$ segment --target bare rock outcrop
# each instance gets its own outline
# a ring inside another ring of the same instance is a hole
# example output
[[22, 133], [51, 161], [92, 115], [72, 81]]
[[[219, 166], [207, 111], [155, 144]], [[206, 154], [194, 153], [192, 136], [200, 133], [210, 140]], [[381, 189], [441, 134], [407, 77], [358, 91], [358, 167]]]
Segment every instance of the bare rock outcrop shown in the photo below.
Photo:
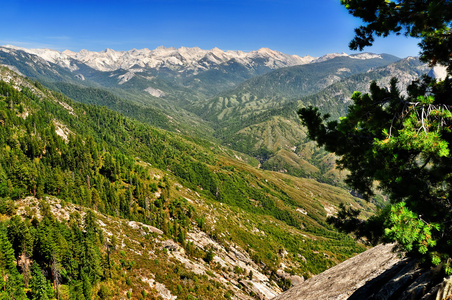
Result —
[[397, 254], [391, 251], [392, 245], [379, 245], [327, 270], [324, 272], [309, 279], [274, 298], [274, 300], [305, 299], [348, 299], [351, 295], [368, 281], [378, 276], [401, 261]]
[[449, 299], [452, 291], [452, 277], [443, 279], [443, 274], [440, 267], [434, 268], [423, 267], [417, 260], [402, 257], [392, 251], [393, 244], [386, 245], [379, 245], [352, 258], [318, 275], [313, 277], [277, 296], [272, 300], [314, 300], [343, 299], [356, 300], [385, 299], [410, 300], [414, 299], [431, 300]]

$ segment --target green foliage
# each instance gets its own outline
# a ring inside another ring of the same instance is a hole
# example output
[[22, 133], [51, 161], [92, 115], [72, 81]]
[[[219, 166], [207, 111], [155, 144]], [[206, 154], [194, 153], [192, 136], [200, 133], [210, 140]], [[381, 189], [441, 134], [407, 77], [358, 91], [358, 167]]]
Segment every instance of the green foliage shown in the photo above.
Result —
[[209, 264], [212, 262], [215, 255], [215, 254], [212, 249], [213, 248], [209, 248], [209, 249], [206, 253], [205, 258], [204, 256], [204, 261]]
[[32, 274], [32, 279], [31, 277], [30, 283], [31, 295], [33, 300], [47, 300], [49, 299], [47, 286], [48, 286], [46, 278], [43, 275], [41, 269], [37, 263], [33, 262], [31, 270]]
[[393, 80], [390, 91], [378, 87], [374, 82], [371, 87], [371, 95], [355, 93], [353, 97], [354, 103], [350, 108], [348, 115], [339, 122], [335, 121], [325, 123], [326, 118], [313, 108], [306, 108], [299, 111], [302, 121], [308, 128], [310, 137], [316, 140], [321, 145], [341, 156], [338, 164], [343, 168], [349, 169], [351, 173], [345, 181], [368, 199], [372, 197], [374, 180], [378, 181], [380, 189], [389, 195], [393, 203], [407, 203], [402, 207], [395, 205], [394, 210], [382, 217], [388, 221], [378, 223], [386, 229], [386, 237], [399, 241], [406, 251], [417, 249], [420, 254], [430, 255], [435, 252], [435, 264], [438, 256], [445, 260], [451, 251], [448, 241], [452, 232], [448, 224], [439, 228], [436, 224], [445, 224], [452, 212], [447, 203], [450, 187], [450, 150], [452, 137], [449, 127], [452, 121], [448, 106], [451, 87], [449, 81], [438, 83], [427, 78], [422, 81], [413, 83], [409, 88], [409, 95], [406, 99], [400, 96]]
[[12, 299], [27, 299], [24, 291], [24, 285], [23, 276], [19, 272], [16, 267], [16, 262], [13, 249], [11, 244], [7, 237], [6, 233], [6, 229], [3, 223], [0, 223], [0, 274], [2, 278], [2, 282], [0, 282], [2, 286], [3, 295], [1, 296], [6, 296]]
[[370, 0], [341, 0], [341, 2], [349, 11], [353, 15], [362, 19], [366, 23], [355, 30], [355, 37], [350, 44], [350, 48], [362, 50], [364, 47], [372, 45], [374, 41], [374, 35], [386, 37], [391, 33], [399, 34], [403, 33], [408, 36], [422, 38], [419, 44], [422, 49], [422, 58], [432, 64], [439, 63], [448, 66], [450, 72], [452, 69], [452, 52], [451, 25], [452, 17], [450, 13], [452, 5], [449, 1], [436, 0], [428, 1], [412, 1], [404, 0], [400, 1]]
[[[134, 118], [142, 122], [165, 129], [172, 129], [168, 119], [164, 114], [164, 113], [152, 107], [139, 105], [129, 101], [125, 100], [110, 92], [102, 89], [89, 87], [83, 87], [64, 82], [58, 82], [53, 84], [59, 90], [67, 96], [79, 102], [89, 104], [94, 104], [100, 106], [105, 106], [113, 110]], [[148, 117], [152, 115], [152, 119]]]
[[[51, 299], [60, 294], [60, 285], [68, 285], [72, 295], [75, 299], [90, 298], [92, 286], [103, 278], [86, 275], [87, 265], [102, 272], [100, 261], [94, 257], [89, 257], [89, 262], [85, 261], [86, 245], [91, 238], [89, 234], [83, 233], [80, 224], [72, 223], [72, 228], [57, 221], [45, 212], [45, 206], [43, 206], [44, 219], [40, 222], [36, 220], [32, 223], [27, 220], [23, 221], [18, 217], [13, 217], [10, 221], [0, 223], [0, 266], [2, 291], [12, 299], [26, 299], [24, 288], [24, 275], [30, 274], [28, 285], [30, 292], [31, 299]], [[26, 260], [21, 266], [22, 275], [20, 274], [16, 262], [20, 253], [20, 260]], [[27, 260], [32, 259], [31, 272], [27, 273], [27, 262]], [[100, 248], [93, 246], [93, 252], [100, 253]], [[17, 232], [18, 228], [24, 232]]]
[[[405, 251], [409, 252], [415, 250], [422, 254], [426, 254], [428, 250], [436, 245], [436, 241], [432, 239], [432, 228], [436, 231], [440, 231], [440, 225], [433, 223], [429, 224], [422, 220], [413, 212], [406, 208], [406, 203], [401, 202], [391, 207], [391, 211], [389, 215], [388, 226], [385, 230], [385, 234], [390, 238], [399, 242], [400, 246], [404, 248]], [[435, 265], [439, 263], [437, 260], [434, 260]]]
[[98, 295], [100, 299], [109, 299], [110, 295], [110, 291], [108, 287], [104, 284], [102, 284], [101, 283], [100, 288], [98, 292]]
[[[294, 258], [300, 266], [297, 272], [301, 274], [312, 274], [320, 272], [341, 260], [363, 250], [352, 239], [331, 230], [324, 221], [324, 211], [319, 201], [298, 200], [299, 190], [315, 188], [323, 191], [332, 188], [312, 182], [313, 186], [302, 186], [290, 194], [285, 191], [291, 180], [274, 173], [265, 172], [228, 158], [237, 153], [220, 151], [225, 157], [216, 154], [218, 146], [203, 140], [185, 137], [162, 131], [124, 117], [105, 108], [75, 103], [60, 94], [43, 89], [36, 97], [37, 91], [32, 89], [19, 92], [8, 84], [0, 82], [0, 87], [11, 93], [7, 97], [0, 93], [0, 113], [6, 125], [0, 127], [0, 202], [8, 204], [2, 212], [14, 212], [14, 200], [33, 195], [44, 200], [49, 195], [54, 195], [63, 200], [62, 204], [72, 202], [106, 214], [143, 222], [160, 228], [167, 236], [179, 242], [189, 256], [211, 262], [214, 257], [213, 249], [206, 253], [185, 237], [186, 233], [197, 225], [218, 242], [226, 246], [231, 241], [237, 242], [258, 263], [275, 270], [281, 261], [280, 253], [285, 248], [292, 255], [299, 253], [306, 261], [299, 257]], [[52, 285], [60, 292], [72, 299], [85, 299], [93, 297], [100, 285], [117, 280], [119, 270], [133, 273], [136, 268], [152, 268], [157, 280], [174, 290], [179, 283], [183, 288], [180, 298], [186, 298], [192, 291], [186, 288], [182, 279], [168, 271], [175, 268], [162, 251], [155, 260], [148, 261], [129, 259], [129, 251], [113, 253], [118, 242], [113, 235], [108, 243], [94, 219], [95, 214], [88, 209], [83, 219], [77, 212], [72, 214], [66, 226], [57, 222], [51, 213], [49, 204], [43, 200], [39, 206], [43, 218], [41, 222], [12, 218], [7, 227], [7, 234], [16, 257], [25, 253], [37, 262]], [[205, 297], [213, 299], [226, 291], [218, 287], [214, 290], [207, 289], [208, 281], [204, 281], [196, 295], [210, 295]], [[205, 215], [227, 207], [231, 221], [220, 214], [215, 225]], [[308, 217], [299, 213], [295, 209], [310, 202], [314, 203]], [[352, 201], [351, 197], [335, 190], [334, 201]], [[255, 234], [249, 224], [259, 224], [259, 228], [266, 235]], [[216, 206], [215, 210], [199, 206], [199, 200]], [[300, 239], [300, 232], [322, 237]], [[25, 119], [19, 115], [20, 105], [29, 113]], [[148, 242], [141, 236], [136, 238], [142, 247]], [[239, 214], [247, 214], [243, 220], [233, 220]], [[67, 139], [62, 138], [56, 132], [66, 131]], [[135, 288], [136, 280], [129, 276], [129, 283]], [[34, 211], [29, 209], [26, 215], [32, 218]], [[146, 239], [150, 239], [154, 234], [147, 232]], [[193, 205], [187, 200], [186, 196], [193, 198]], [[241, 229], [236, 223], [247, 225]], [[110, 251], [104, 252], [105, 243]], [[121, 285], [126, 286], [125, 280], [121, 279]]]
[[[452, 228], [449, 223], [452, 213], [449, 203], [451, 187], [451, 149], [452, 135], [451, 131], [452, 115], [450, 111], [452, 87], [450, 77], [440, 83], [427, 77], [412, 83], [408, 88], [408, 97], [402, 97], [396, 87], [396, 81], [392, 80], [390, 90], [379, 88], [374, 81], [371, 86], [371, 95], [356, 92], [352, 98], [354, 102], [345, 118], [338, 121], [326, 122], [329, 116], [322, 116], [316, 108], [304, 108], [299, 111], [303, 124], [308, 127], [309, 136], [330, 151], [342, 156], [339, 162], [340, 167], [349, 169], [351, 173], [347, 180], [350, 185], [368, 199], [372, 197], [374, 180], [379, 183], [379, 188], [389, 195], [393, 205], [380, 216], [379, 228], [384, 230], [385, 237], [397, 241], [402, 248], [410, 254], [427, 258], [435, 265], [443, 261], [446, 273], [452, 273], [449, 263], [449, 258], [452, 253]], [[448, 67], [449, 76], [451, 72], [450, 3], [442, 1], [388, 1], [342, 0], [342, 4], [354, 15], [362, 19], [368, 24], [357, 29], [355, 39], [351, 42], [350, 47], [356, 49], [371, 45], [373, 41], [373, 34], [385, 36], [392, 32], [398, 33], [404, 30], [407, 35], [421, 38], [422, 58], [432, 64], [439, 62]], [[334, 220], [356, 219], [357, 211], [349, 211], [349, 216], [341, 216]]]
[[15, 202], [9, 199], [0, 198], [0, 213], [3, 214], [10, 216], [13, 216], [16, 212]]
[[232, 299], [233, 293], [232, 291], [228, 291], [224, 294], [224, 298], [228, 299]]
[[327, 218], [327, 222], [333, 225], [341, 231], [347, 233], [353, 233], [356, 238], [360, 238], [365, 237], [367, 241], [374, 245], [382, 242], [386, 242], [391, 240], [389, 236], [385, 236], [384, 228], [385, 228], [391, 206], [386, 205], [383, 209], [378, 211], [375, 215], [371, 216], [365, 221], [358, 219], [358, 215], [362, 212], [358, 209], [354, 209], [341, 204], [339, 206], [339, 210], [336, 216], [331, 216]]

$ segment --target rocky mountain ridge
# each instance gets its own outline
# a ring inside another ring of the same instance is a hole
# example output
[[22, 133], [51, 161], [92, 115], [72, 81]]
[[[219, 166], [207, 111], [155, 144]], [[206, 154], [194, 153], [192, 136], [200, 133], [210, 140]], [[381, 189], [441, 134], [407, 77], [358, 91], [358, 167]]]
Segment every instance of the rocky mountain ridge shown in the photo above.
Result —
[[[240, 299], [271, 298], [294, 283], [318, 273], [365, 249], [349, 237], [336, 232], [325, 224], [325, 218], [336, 211], [339, 204], [344, 202], [371, 213], [375, 208], [360, 199], [354, 198], [346, 191], [310, 180], [257, 169], [246, 163], [246, 156], [214, 143], [153, 128], [124, 117], [103, 107], [86, 105], [72, 101], [61, 94], [44, 88], [40, 83], [20, 76], [5, 68], [0, 68], [0, 135], [9, 139], [0, 139], [0, 180], [11, 184], [0, 184], [0, 214], [15, 215], [15, 206], [24, 201], [25, 219], [32, 220], [42, 200], [62, 213], [74, 204], [80, 207], [69, 212], [82, 211], [81, 205], [97, 211], [105, 236], [114, 235], [121, 246], [113, 256], [120, 269], [114, 268], [112, 278], [104, 280], [93, 289], [94, 294], [104, 286], [114, 286], [114, 296], [103, 299], [121, 299], [127, 291], [135, 300], [143, 290], [147, 293], [162, 291], [170, 297], [186, 299], [189, 294], [199, 299], [218, 299], [223, 295]], [[118, 216], [124, 220], [124, 226], [114, 230]], [[10, 157], [19, 167], [5, 168]], [[145, 231], [145, 235], [135, 232], [135, 227]], [[55, 168], [49, 164], [53, 161], [59, 165]], [[24, 174], [31, 174], [30, 180], [24, 178]], [[53, 203], [54, 196], [62, 201]], [[196, 281], [199, 288], [191, 289]], [[15, 145], [23, 145], [20, 149], [15, 149]]]
[[127, 70], [135, 68], [148, 68], [153, 69], [168, 68], [172, 70], [187, 71], [204, 71], [216, 66], [233, 60], [245, 66], [252, 67], [263, 60], [265, 66], [271, 69], [311, 63], [318, 58], [307, 55], [303, 57], [295, 55], [290, 55], [266, 48], [262, 48], [256, 51], [245, 52], [243, 51], [224, 51], [218, 48], [214, 48], [210, 50], [204, 50], [197, 47], [190, 48], [186, 47], [175, 48], [171, 47], [167, 48], [162, 46], [152, 50], [146, 49], [134, 49], [127, 51], [116, 51], [112, 49], [106, 49], [100, 52], [90, 51], [84, 49], [78, 52], [67, 50], [60, 52], [56, 50], [48, 49], [30, 49], [8, 45], [0, 48], [1, 51], [8, 51], [9, 49], [20, 50], [39, 56], [45, 60], [59, 65], [72, 71], [78, 70], [74, 60], [85, 64], [96, 70], [105, 72], [114, 71], [121, 69]]
[[[265, 48], [256, 51], [246, 52], [241, 51], [203, 50], [199, 48], [165, 48], [119, 51], [109, 49], [99, 52], [83, 50], [79, 52], [19, 48], [14, 46], [0, 47], [0, 63], [28, 77], [36, 79], [80, 102], [104, 105], [132, 117], [159, 127], [189, 134], [200, 134], [205, 138], [217, 139], [236, 150], [251, 155], [260, 161], [262, 168], [276, 170], [297, 169], [288, 172], [298, 176], [317, 173], [319, 166], [313, 168], [299, 157], [295, 157], [292, 149], [297, 149], [301, 141], [305, 141], [305, 134], [301, 132], [295, 112], [302, 96], [308, 96], [341, 84], [343, 80], [365, 74], [352, 82], [362, 83], [367, 89], [369, 81], [378, 77], [367, 77], [380, 67], [384, 67], [400, 59], [387, 54], [364, 53], [351, 55], [343, 53], [331, 53], [318, 58], [292, 56]], [[355, 89], [345, 92], [339, 87], [331, 100], [319, 104], [334, 110], [335, 117], [346, 109], [347, 105], [343, 99], [335, 104], [338, 94], [346, 100]], [[257, 134], [260, 124], [272, 130], [264, 135]], [[397, 66], [393, 66], [394, 71], [388, 72], [398, 77], [405, 75]], [[284, 121], [272, 120], [270, 128], [266, 122], [274, 116], [284, 116]], [[279, 146], [285, 150], [283, 159], [274, 155]], [[271, 143], [259, 142], [265, 136]], [[252, 137], [243, 140], [244, 134]], [[271, 162], [263, 164], [272, 158]]]
[[332, 53], [319, 57], [307, 55], [303, 57], [283, 53], [267, 48], [247, 52], [230, 50], [224, 51], [216, 47], [210, 50], [205, 50], [198, 47], [189, 48], [185, 47], [178, 48], [161, 46], [153, 50], [147, 48], [141, 49], [133, 49], [126, 51], [116, 51], [112, 49], [107, 49], [97, 52], [84, 49], [78, 52], [68, 50], [60, 51], [49, 49], [31, 49], [10, 45], [0, 46], [0, 51], [7, 52], [14, 50], [19, 50], [36, 55], [47, 61], [58, 65], [71, 71], [75, 71], [79, 69], [76, 62], [81, 62], [98, 71], [109, 72], [121, 69], [139, 72], [141, 68], [159, 69], [166, 68], [173, 70], [198, 72], [207, 70], [226, 63], [233, 61], [250, 68], [262, 64], [272, 70], [293, 66], [326, 61], [338, 57], [348, 57], [361, 60], [383, 58], [379, 54], [365, 53], [350, 55], [343, 53]]
[[[160, 229], [140, 222], [112, 217], [95, 211], [98, 225], [109, 243], [114, 235], [117, 242], [117, 252], [121, 251], [127, 253], [127, 257], [134, 259], [138, 266], [143, 265], [143, 260], [160, 260], [164, 258], [173, 261], [176, 265], [180, 265], [197, 276], [210, 276], [212, 281], [225, 289], [230, 288], [233, 292], [236, 299], [249, 300], [253, 299], [249, 294], [253, 293], [261, 299], [272, 299], [283, 291], [280, 288], [262, 272], [261, 267], [256, 264], [245, 250], [232, 242], [226, 247], [221, 245], [204, 232], [195, 227], [187, 235], [187, 240], [200, 249], [214, 249], [215, 254], [212, 265], [207, 264], [204, 260], [191, 257], [187, 254], [184, 248], [171, 239], [168, 239]], [[139, 272], [130, 271], [129, 276], [136, 277], [138, 283], [132, 286], [133, 290], [143, 286], [147, 292], [168, 300], [174, 300], [179, 298], [171, 293], [171, 288], [155, 279], [155, 275], [144, 268], [138, 268]], [[68, 222], [71, 214], [78, 213], [83, 217], [89, 209], [63, 201], [54, 197], [46, 197], [46, 201], [54, 217], [61, 222]], [[17, 215], [26, 218], [31, 213], [42, 220], [42, 214], [36, 198], [30, 196], [17, 202]], [[304, 281], [302, 277], [290, 275], [279, 269], [278, 276], [290, 278], [295, 284]], [[159, 251], [163, 253], [163, 257], [158, 256]], [[243, 276], [237, 274], [238, 270]], [[251, 272], [252, 276], [247, 275]], [[228, 286], [229, 281], [232, 285]]]

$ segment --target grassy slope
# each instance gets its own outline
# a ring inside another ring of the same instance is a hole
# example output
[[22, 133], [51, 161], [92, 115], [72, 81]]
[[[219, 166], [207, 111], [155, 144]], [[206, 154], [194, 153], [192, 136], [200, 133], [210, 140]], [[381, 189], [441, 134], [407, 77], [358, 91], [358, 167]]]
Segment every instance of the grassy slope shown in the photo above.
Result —
[[[392, 77], [398, 77], [400, 88], [429, 71], [427, 66], [412, 58], [408, 58], [384, 67], [375, 69], [369, 72], [352, 75], [341, 79], [315, 94], [290, 99], [274, 95], [255, 96], [252, 91], [262, 87], [261, 93], [272, 90], [271, 77], [278, 85], [277, 71], [264, 75], [268, 84], [266, 89], [261, 82], [255, 86], [248, 80], [249, 89], [237, 89], [228, 96], [219, 97], [211, 100], [206, 106], [206, 115], [215, 120], [217, 128], [215, 136], [231, 147], [254, 156], [260, 160], [264, 168], [271, 170], [286, 170], [291, 174], [299, 176], [316, 176], [320, 180], [332, 183], [340, 181], [342, 175], [334, 169], [331, 160], [332, 156], [321, 149], [318, 149], [306, 139], [306, 133], [300, 125], [296, 112], [299, 108], [311, 105], [319, 107], [323, 113], [329, 113], [334, 120], [346, 114], [352, 93], [356, 90], [364, 92], [368, 91], [370, 81], [376, 80], [382, 85], [388, 85]], [[300, 161], [299, 166], [294, 166], [294, 159]], [[315, 172], [315, 167], [321, 171]], [[306, 155], [308, 151], [312, 155]]]
[[[388, 71], [377, 71], [364, 74], [369, 68], [373, 68], [393, 62], [397, 58], [385, 55], [383, 59], [361, 60], [342, 57], [319, 63], [280, 69], [243, 81], [257, 74], [265, 73], [270, 70], [249, 70], [234, 62], [220, 66], [218, 70], [213, 70], [198, 74], [178, 74], [170, 70], [137, 72], [133, 78], [120, 85], [118, 76], [123, 75], [127, 71], [100, 72], [83, 65], [75, 72], [70, 72], [52, 64], [48, 66], [26, 53], [18, 51], [24, 57], [17, 61], [13, 55], [2, 53], [3, 63], [15, 65], [28, 76], [33, 78], [45, 78], [51, 88], [55, 88], [72, 98], [83, 103], [103, 105], [143, 122], [169, 130], [185, 134], [198, 136], [220, 142], [229, 147], [252, 156], [260, 161], [262, 167], [269, 170], [285, 170], [292, 175], [301, 176], [313, 176], [323, 181], [332, 183], [340, 181], [340, 174], [329, 168], [329, 156], [318, 148], [315, 160], [308, 159], [301, 153], [307, 143], [304, 130], [299, 126], [295, 111], [299, 106], [313, 104], [337, 117], [345, 113], [349, 98], [354, 89], [365, 90], [370, 80], [388, 77]], [[152, 96], [142, 90], [150, 86], [163, 91], [167, 94], [160, 98]], [[413, 68], [415, 61], [397, 65], [391, 74], [401, 74], [396, 68], [405, 72]], [[42, 74], [20, 61], [23, 59], [33, 60]], [[78, 73], [83, 74], [86, 80], [82, 81], [74, 77]], [[209, 100], [205, 99], [219, 93], [222, 95]], [[301, 101], [294, 101], [302, 95], [306, 96]], [[233, 91], [223, 92], [228, 88], [236, 87]], [[313, 96], [307, 96], [316, 92], [320, 92]]]
[[[262, 272], [278, 269], [282, 262], [295, 273], [306, 276], [320, 272], [326, 268], [362, 250], [351, 238], [336, 232], [325, 223], [326, 214], [332, 213], [340, 202], [350, 203], [367, 211], [372, 211], [372, 206], [349, 195], [346, 191], [310, 180], [257, 169], [242, 161], [235, 159], [238, 157], [246, 160], [246, 156], [205, 140], [197, 139], [163, 131], [126, 118], [116, 113], [103, 109], [76, 103], [64, 97], [59, 96], [13, 74], [6, 69], [2, 69], [2, 78], [15, 78], [15, 85], [27, 86], [41, 99], [36, 102], [30, 98], [29, 107], [24, 107], [30, 114], [46, 107], [52, 108], [52, 116], [61, 124], [66, 126], [72, 133], [86, 139], [89, 134], [99, 143], [106, 143], [109, 147], [129, 156], [129, 161], [135, 157], [136, 163], [142, 165], [149, 174], [167, 175], [169, 185], [169, 204], [181, 198], [193, 199], [197, 218], [207, 217], [203, 226], [198, 223], [192, 224], [191, 230], [202, 229], [226, 248], [236, 244], [251, 256]], [[192, 167], [200, 166], [206, 177], [214, 180], [216, 190], [210, 190], [206, 182], [175, 171], [179, 166], [188, 170]], [[149, 176], [145, 184], [159, 183], [155, 176]], [[123, 180], [120, 185], [127, 189], [128, 183]], [[102, 116], [103, 120], [100, 124], [95, 116]], [[66, 201], [71, 201], [71, 195], [67, 195]], [[26, 133], [18, 128], [18, 134]], [[154, 147], [164, 150], [155, 152]], [[157, 196], [151, 200], [158, 201]]]

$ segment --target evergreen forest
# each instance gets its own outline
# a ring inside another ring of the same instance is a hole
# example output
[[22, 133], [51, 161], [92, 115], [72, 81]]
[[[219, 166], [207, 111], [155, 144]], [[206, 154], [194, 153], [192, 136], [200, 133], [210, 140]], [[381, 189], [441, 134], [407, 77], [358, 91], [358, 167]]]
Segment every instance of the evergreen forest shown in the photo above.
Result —
[[[45, 88], [38, 81], [31, 81], [3, 68], [0, 84], [0, 245], [1, 296], [5, 299], [104, 299], [127, 297], [157, 299], [159, 294], [138, 275], [152, 271], [156, 282], [164, 283], [171, 293], [183, 299], [216, 299], [220, 295], [227, 298], [238, 292], [250, 297], [258, 295], [244, 282], [253, 278], [252, 271], [238, 266], [228, 269], [213, 260], [223, 250], [210, 246], [197, 245], [189, 235], [201, 232], [227, 252], [238, 246], [243, 249], [256, 269], [264, 274], [282, 291], [291, 286], [291, 280], [275, 275], [281, 263], [288, 265], [284, 271], [294, 275], [309, 277], [365, 249], [351, 238], [337, 231], [326, 222], [325, 205], [338, 205], [343, 202], [356, 204], [369, 213], [374, 210], [373, 206], [350, 196], [347, 192], [315, 181], [257, 169], [247, 163], [251, 158], [204, 139], [168, 132], [129, 118], [103, 107], [74, 102], [62, 94]], [[187, 259], [201, 262], [207, 270], [202, 275], [196, 274], [187, 266], [168, 257], [176, 249], [181, 249]], [[146, 230], [133, 239], [132, 232], [113, 234], [110, 225], [121, 220], [142, 226]], [[234, 288], [223, 285], [216, 274], [225, 274], [238, 280]], [[154, 256], [152, 260], [142, 254], [143, 249], [150, 249]], [[66, 217], [60, 217], [65, 208], [69, 210]], [[165, 248], [170, 239], [175, 246]], [[139, 240], [134, 247], [129, 240]], [[242, 155], [242, 162], [235, 158]]]

